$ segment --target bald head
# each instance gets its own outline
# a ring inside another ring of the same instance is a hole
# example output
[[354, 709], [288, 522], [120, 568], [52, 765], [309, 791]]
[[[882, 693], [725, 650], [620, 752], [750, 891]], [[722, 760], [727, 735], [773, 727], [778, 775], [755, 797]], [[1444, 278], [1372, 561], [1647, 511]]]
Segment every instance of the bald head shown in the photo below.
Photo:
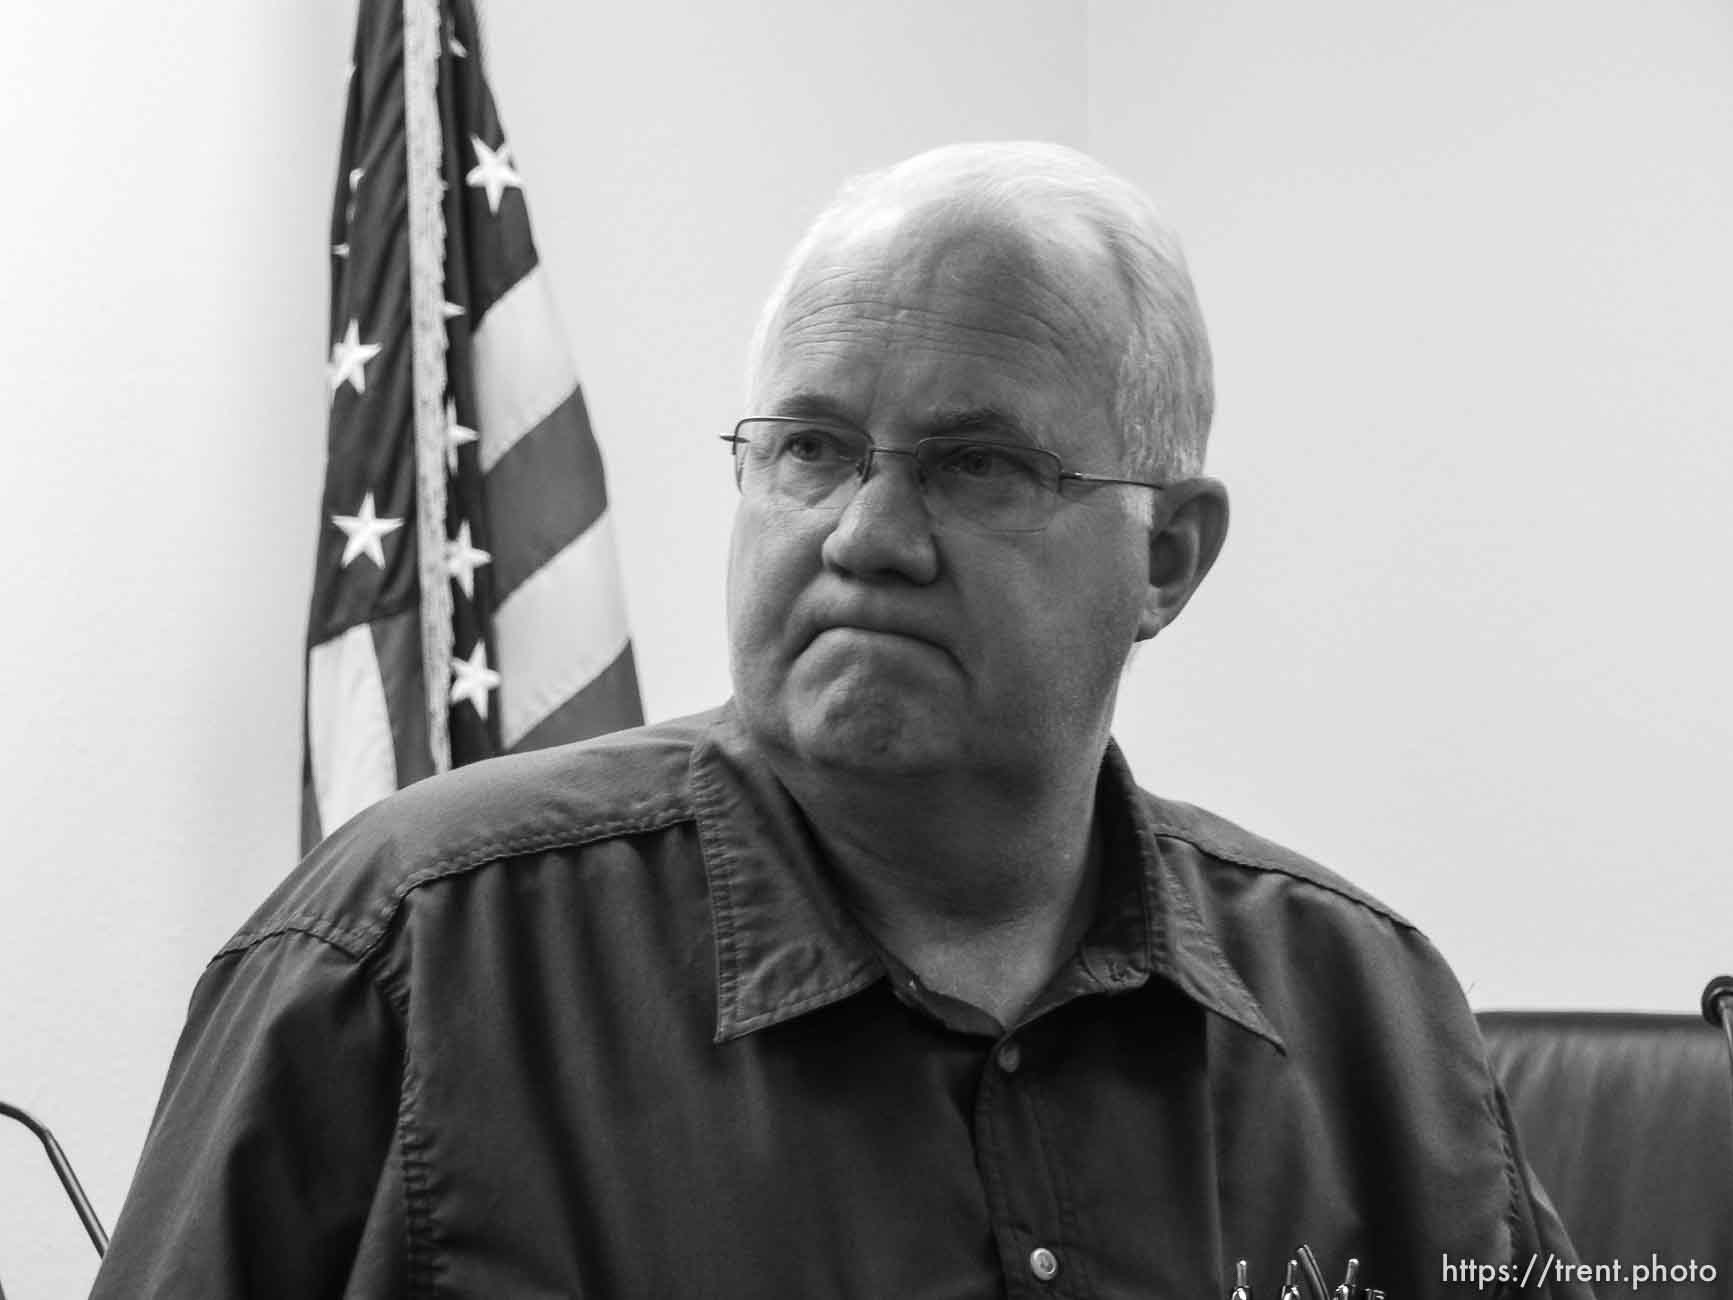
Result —
[[1200, 473], [1213, 405], [1210, 356], [1202, 318], [1177, 239], [1143, 193], [1081, 152], [1040, 142], [949, 145], [849, 182], [797, 245], [762, 313], [748, 359], [748, 391], [755, 394], [766, 347], [808, 287], [859, 257], [908, 256], [955, 273], [961, 265], [1016, 278], [1022, 265], [1068, 261], [1079, 273], [1067, 277], [1079, 301], [1067, 304], [1082, 336], [1099, 349], [1099, 362], [1132, 472], [1167, 478]]

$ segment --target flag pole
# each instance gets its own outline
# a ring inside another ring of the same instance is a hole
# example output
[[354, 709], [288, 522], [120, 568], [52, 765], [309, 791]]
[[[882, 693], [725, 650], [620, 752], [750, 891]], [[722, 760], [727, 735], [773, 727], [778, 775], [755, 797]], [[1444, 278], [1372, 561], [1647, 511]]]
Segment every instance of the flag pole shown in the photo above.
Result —
[[416, 506], [421, 635], [429, 743], [436, 772], [451, 768], [449, 713], [452, 649], [452, 603], [446, 568], [446, 480], [444, 407], [447, 341], [444, 313], [446, 236], [442, 188], [442, 136], [439, 115], [440, 16], [438, 0], [403, 0], [406, 169], [409, 240], [413, 416], [417, 493]]

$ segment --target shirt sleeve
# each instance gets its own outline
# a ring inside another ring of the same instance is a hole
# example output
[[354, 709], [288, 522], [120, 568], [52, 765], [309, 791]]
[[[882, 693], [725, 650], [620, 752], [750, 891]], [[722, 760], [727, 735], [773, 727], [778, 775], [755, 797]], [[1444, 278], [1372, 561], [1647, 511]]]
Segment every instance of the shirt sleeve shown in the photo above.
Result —
[[[1522, 1281], [1504, 1287], [1505, 1295], [1554, 1300], [1595, 1300], [1591, 1286], [1579, 1276], [1579, 1258], [1566, 1229], [1539, 1180], [1523, 1154], [1506, 1097], [1501, 1086], [1496, 1088], [1496, 1109], [1506, 1145], [1513, 1162], [1518, 1187], [1513, 1250], [1513, 1269], [1522, 1270]], [[1532, 1281], [1532, 1288], [1523, 1284]]]
[[297, 1297], [401, 1295], [405, 1232], [400, 1162], [395, 1158], [395, 1135], [403, 1066], [403, 1034], [399, 1016], [366, 965], [311, 933], [274, 934], [213, 961], [198, 983], [139, 1164], [92, 1292], [93, 1299], [203, 1296]]

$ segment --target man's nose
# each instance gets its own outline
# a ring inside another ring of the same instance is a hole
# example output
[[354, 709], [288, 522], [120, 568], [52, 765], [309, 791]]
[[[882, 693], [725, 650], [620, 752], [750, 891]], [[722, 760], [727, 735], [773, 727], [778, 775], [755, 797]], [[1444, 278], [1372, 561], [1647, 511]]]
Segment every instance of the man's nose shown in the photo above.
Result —
[[827, 564], [860, 577], [894, 575], [922, 585], [937, 577], [938, 557], [918, 470], [911, 453], [875, 448], [864, 477], [823, 543], [822, 554]]

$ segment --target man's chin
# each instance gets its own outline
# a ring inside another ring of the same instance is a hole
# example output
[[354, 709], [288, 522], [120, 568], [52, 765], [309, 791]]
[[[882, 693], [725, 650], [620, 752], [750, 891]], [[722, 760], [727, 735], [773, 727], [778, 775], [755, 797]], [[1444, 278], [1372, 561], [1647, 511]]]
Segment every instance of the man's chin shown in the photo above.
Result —
[[920, 708], [917, 701], [907, 698], [844, 702], [828, 701], [796, 709], [790, 720], [790, 738], [797, 757], [813, 766], [865, 775], [914, 776], [955, 765], [957, 753], [941, 717]]

